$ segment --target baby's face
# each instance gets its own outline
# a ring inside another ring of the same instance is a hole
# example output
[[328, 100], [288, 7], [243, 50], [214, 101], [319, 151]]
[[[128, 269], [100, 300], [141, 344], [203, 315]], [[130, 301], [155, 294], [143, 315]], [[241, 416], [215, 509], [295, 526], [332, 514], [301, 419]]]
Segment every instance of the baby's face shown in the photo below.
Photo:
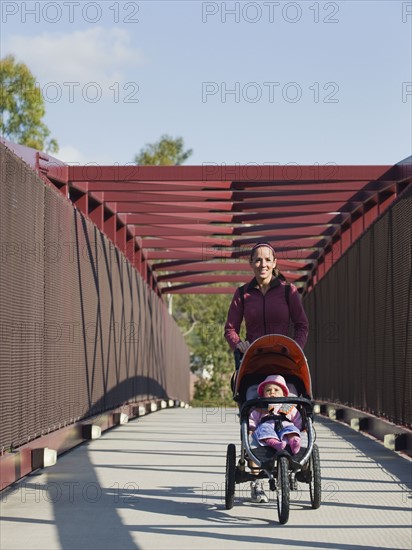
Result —
[[283, 391], [281, 387], [275, 384], [266, 384], [264, 388], [264, 397], [283, 397]]

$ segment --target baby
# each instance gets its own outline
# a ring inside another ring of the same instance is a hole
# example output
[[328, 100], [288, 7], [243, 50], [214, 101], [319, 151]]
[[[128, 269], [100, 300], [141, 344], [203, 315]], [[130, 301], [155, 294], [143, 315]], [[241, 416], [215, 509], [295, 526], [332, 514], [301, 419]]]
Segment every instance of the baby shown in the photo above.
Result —
[[[284, 450], [288, 444], [292, 455], [297, 454], [301, 447], [300, 431], [302, 427], [302, 418], [295, 405], [287, 403], [283, 404], [273, 404], [269, 405], [268, 410], [264, 409], [256, 409], [251, 412], [249, 419], [249, 428], [253, 433], [253, 441], [259, 445], [264, 446], [270, 446], [279, 451]], [[286, 397], [290, 394], [284, 378], [280, 375], [270, 375], [258, 387], [258, 396], [267, 398]]]

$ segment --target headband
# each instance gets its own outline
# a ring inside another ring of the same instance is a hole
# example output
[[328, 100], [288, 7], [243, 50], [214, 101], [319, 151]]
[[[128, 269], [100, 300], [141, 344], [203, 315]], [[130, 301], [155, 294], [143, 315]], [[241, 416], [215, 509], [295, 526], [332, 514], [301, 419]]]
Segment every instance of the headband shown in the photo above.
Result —
[[250, 253], [250, 258], [254, 257], [253, 256], [254, 251], [260, 247], [266, 247], [270, 249], [273, 253], [275, 259], [276, 257], [276, 253], [274, 248], [269, 243], [265, 242], [260, 242], [253, 246]]

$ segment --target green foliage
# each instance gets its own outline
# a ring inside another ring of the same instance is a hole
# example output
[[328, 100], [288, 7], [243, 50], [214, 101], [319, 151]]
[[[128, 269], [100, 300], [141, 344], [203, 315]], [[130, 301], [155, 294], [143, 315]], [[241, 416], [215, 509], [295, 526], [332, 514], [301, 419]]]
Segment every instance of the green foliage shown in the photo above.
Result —
[[161, 136], [160, 140], [153, 144], [146, 144], [135, 157], [134, 162], [139, 165], [157, 165], [166, 166], [183, 164], [193, 153], [192, 149], [184, 151], [184, 143], [183, 138], [173, 138], [166, 134]]
[[208, 374], [211, 378], [200, 378], [195, 387], [195, 401], [216, 403], [220, 405], [229, 404], [233, 405], [230, 379], [234, 369], [234, 362], [233, 355], [224, 337], [224, 327], [230, 302], [232, 297], [227, 295], [181, 295], [173, 296], [174, 318], [182, 330], [191, 353], [191, 370], [198, 374]]
[[58, 142], [54, 139], [49, 139], [50, 131], [42, 121], [45, 114], [45, 106], [41, 91], [33, 75], [25, 64], [16, 62], [14, 56], [9, 55], [0, 60], [0, 131], [4, 138], [38, 150], [53, 153], [58, 152]]

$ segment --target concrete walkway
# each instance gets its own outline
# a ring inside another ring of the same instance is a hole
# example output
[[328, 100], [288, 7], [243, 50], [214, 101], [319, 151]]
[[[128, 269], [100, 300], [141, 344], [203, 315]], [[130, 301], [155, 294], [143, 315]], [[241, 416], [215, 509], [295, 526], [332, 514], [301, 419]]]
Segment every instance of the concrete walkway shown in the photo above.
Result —
[[316, 418], [317, 441], [321, 453], [323, 500], [321, 509], [310, 509], [308, 485], [300, 484], [300, 490], [291, 494], [290, 520], [286, 525], [279, 525], [274, 494], [267, 505], [250, 504], [248, 484], [237, 486], [235, 506], [230, 512], [224, 509], [224, 473], [227, 442], [239, 443], [239, 427], [234, 409], [194, 409], [165, 409], [106, 432], [100, 439], [83, 445], [60, 457], [56, 466], [29, 476], [1, 497], [0, 550], [61, 549], [125, 550], [130, 549], [250, 549], [278, 548], [350, 550], [412, 548], [411, 508], [412, 496], [411, 462], [345, 426], [322, 418]]

